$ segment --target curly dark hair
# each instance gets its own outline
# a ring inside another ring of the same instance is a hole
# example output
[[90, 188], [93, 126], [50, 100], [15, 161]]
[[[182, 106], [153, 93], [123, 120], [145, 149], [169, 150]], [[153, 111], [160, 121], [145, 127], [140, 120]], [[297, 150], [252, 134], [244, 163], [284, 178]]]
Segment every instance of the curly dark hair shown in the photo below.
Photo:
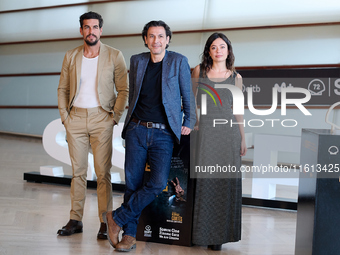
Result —
[[[163, 21], [161, 20], [157, 21], [151, 21], [147, 23], [144, 27], [142, 31], [142, 37], [145, 47], [148, 47], [146, 43], [145, 42], [145, 37], [147, 37], [147, 33], [149, 28], [152, 27], [164, 27], [166, 34], [167, 37], [169, 37], [169, 43], [170, 43], [172, 35], [172, 33], [169, 26]], [[169, 47], [169, 44], [167, 44], [166, 49]]]
[[229, 53], [227, 58], [226, 61], [226, 65], [227, 69], [235, 73], [235, 69], [234, 64], [235, 58], [233, 53], [233, 49], [232, 47], [231, 42], [223, 33], [219, 33], [215, 32], [208, 38], [205, 45], [204, 50], [202, 54], [202, 58], [200, 66], [203, 72], [203, 77], [206, 77], [206, 73], [212, 68], [213, 61], [209, 54], [211, 45], [216, 39], [220, 38], [225, 41], [226, 45], [227, 43]]
[[90, 12], [85, 13], [81, 15], [79, 20], [81, 29], [83, 26], [83, 21], [86, 19], [97, 19], [99, 22], [99, 28], [102, 28], [103, 24], [103, 19], [101, 15], [95, 12], [90, 11]]

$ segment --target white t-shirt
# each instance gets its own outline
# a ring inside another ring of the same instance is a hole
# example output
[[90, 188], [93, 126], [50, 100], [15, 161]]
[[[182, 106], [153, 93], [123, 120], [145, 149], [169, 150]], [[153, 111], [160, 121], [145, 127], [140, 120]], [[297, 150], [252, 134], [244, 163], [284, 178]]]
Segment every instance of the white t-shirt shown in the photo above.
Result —
[[82, 62], [80, 84], [79, 93], [74, 102], [74, 106], [81, 108], [91, 108], [95, 107], [100, 106], [99, 98], [97, 88], [97, 74], [98, 60], [98, 56], [94, 58], [87, 58], [83, 55]]

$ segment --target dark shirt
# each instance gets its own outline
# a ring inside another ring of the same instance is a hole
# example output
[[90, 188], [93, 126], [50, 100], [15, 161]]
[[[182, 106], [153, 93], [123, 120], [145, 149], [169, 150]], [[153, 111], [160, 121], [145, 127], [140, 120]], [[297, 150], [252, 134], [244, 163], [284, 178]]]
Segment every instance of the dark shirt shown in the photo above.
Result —
[[145, 73], [139, 97], [137, 104], [132, 116], [140, 120], [145, 121], [167, 124], [167, 119], [164, 107], [162, 101], [162, 62], [153, 63], [150, 59]]

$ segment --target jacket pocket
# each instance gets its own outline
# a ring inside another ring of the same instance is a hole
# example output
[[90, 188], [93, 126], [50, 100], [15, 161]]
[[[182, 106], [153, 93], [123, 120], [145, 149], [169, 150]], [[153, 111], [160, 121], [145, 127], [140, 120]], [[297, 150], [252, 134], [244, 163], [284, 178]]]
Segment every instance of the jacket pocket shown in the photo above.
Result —
[[178, 76], [175, 76], [171, 77], [167, 79], [167, 83], [170, 88], [179, 84], [178, 80]]

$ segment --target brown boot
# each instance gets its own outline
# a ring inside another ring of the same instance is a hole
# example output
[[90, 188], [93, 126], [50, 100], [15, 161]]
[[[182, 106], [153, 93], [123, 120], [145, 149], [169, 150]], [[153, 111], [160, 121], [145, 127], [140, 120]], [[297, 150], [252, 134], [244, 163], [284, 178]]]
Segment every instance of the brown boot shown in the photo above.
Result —
[[116, 249], [114, 250], [122, 252], [127, 252], [135, 248], [136, 248], [136, 238], [133, 237], [128, 235], [124, 235], [121, 241], [116, 245]]
[[119, 242], [119, 233], [121, 229], [121, 227], [117, 225], [117, 223], [113, 220], [112, 215], [112, 211], [108, 211], [110, 212], [104, 213], [102, 215], [103, 219], [107, 226], [107, 237], [111, 245], [115, 248], [116, 246]]

